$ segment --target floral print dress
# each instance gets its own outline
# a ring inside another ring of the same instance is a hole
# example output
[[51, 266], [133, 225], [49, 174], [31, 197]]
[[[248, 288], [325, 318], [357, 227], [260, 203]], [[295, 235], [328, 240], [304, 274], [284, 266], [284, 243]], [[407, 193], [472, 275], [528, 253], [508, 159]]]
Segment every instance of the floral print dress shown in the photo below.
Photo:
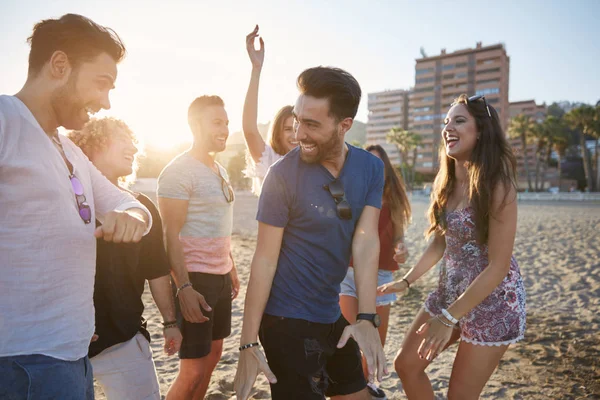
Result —
[[[488, 245], [477, 244], [474, 220], [474, 210], [470, 207], [447, 213], [446, 247], [441, 264], [438, 288], [430, 293], [425, 303], [425, 310], [433, 316], [441, 314], [442, 308], [448, 308], [468, 287], [488, 265]], [[494, 291], [460, 320], [461, 340], [478, 345], [504, 345], [516, 342], [523, 338], [526, 324], [526, 295], [518, 264], [513, 255], [511, 259], [509, 273]]]

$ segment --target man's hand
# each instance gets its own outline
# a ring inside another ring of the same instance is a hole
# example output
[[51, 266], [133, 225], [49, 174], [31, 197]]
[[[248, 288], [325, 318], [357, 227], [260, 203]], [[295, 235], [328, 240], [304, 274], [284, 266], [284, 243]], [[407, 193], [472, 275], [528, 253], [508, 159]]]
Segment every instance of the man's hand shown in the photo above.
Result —
[[139, 242], [142, 238], [148, 224], [144, 217], [148, 218], [142, 210], [134, 209], [130, 209], [125, 211], [112, 211], [106, 214], [102, 225], [95, 229], [94, 236], [97, 238], [103, 238], [106, 242], [122, 243]]
[[210, 320], [201, 312], [200, 304], [205, 311], [212, 311], [212, 309], [205, 300], [204, 296], [197, 292], [191, 286], [183, 289], [178, 295], [179, 302], [182, 314], [187, 321], [193, 323], [202, 323]]
[[253, 67], [259, 70], [262, 69], [263, 64], [264, 60], [264, 42], [262, 38], [259, 38], [260, 48], [256, 51], [254, 44], [255, 38], [259, 37], [258, 32], [259, 28], [257, 24], [254, 29], [251, 33], [247, 35], [246, 40], [246, 45], [248, 54]]
[[401, 264], [405, 263], [408, 258], [409, 254], [408, 250], [403, 242], [398, 242], [395, 247], [395, 253], [393, 257], [394, 261], [397, 263]]
[[260, 372], [263, 372], [270, 383], [273, 384], [277, 383], [277, 379], [271, 370], [262, 351], [260, 351], [259, 347], [251, 347], [240, 352], [236, 374], [234, 381], [234, 388], [238, 400], [245, 400], [249, 397], [257, 377]]
[[174, 354], [179, 351], [182, 341], [182, 335], [178, 327], [171, 327], [163, 330], [163, 334], [165, 342], [164, 343], [164, 352], [170, 356]]
[[384, 375], [388, 374], [385, 357], [381, 343], [380, 337], [377, 330], [370, 321], [361, 320], [356, 323], [348, 326], [344, 330], [337, 346], [339, 348], [343, 348], [350, 337], [354, 338], [363, 354], [367, 362], [369, 376], [368, 381], [373, 382], [376, 372], [378, 381], [382, 381]]
[[230, 273], [231, 280], [232, 284], [232, 292], [231, 297], [232, 295], [232, 300], [236, 298], [238, 296], [240, 288], [240, 281], [238, 276], [237, 269], [234, 264], [234, 266]]

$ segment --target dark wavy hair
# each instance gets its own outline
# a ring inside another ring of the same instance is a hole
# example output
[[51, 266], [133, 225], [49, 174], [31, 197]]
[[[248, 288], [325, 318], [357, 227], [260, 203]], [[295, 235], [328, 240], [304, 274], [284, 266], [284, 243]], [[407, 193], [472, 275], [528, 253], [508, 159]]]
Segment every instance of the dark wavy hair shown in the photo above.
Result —
[[297, 86], [300, 93], [321, 99], [326, 98], [329, 102], [329, 114], [335, 117], [339, 121], [348, 118], [355, 118], [361, 98], [361, 89], [356, 79], [348, 72], [339, 68], [319, 66], [305, 70], [297, 77]]
[[293, 117], [293, 106], [289, 105], [283, 107], [279, 110], [275, 116], [271, 126], [269, 134], [268, 141], [270, 145], [277, 154], [282, 155], [286, 154], [285, 148], [282, 143], [282, 136], [284, 125], [285, 120], [290, 117]]
[[[487, 244], [489, 231], [489, 219], [493, 216], [491, 211], [494, 190], [500, 185], [504, 186], [506, 194], [501, 207], [508, 203], [507, 197], [513, 187], [516, 191], [516, 159], [501, 127], [498, 112], [489, 104], [490, 118], [483, 99], [470, 102], [464, 93], [453, 101], [452, 105], [463, 104], [474, 119], [480, 136], [476, 143], [468, 163], [469, 195], [469, 204], [475, 215], [475, 227], [477, 235], [477, 239], [480, 244]], [[428, 216], [430, 225], [426, 235], [430, 236], [435, 233], [446, 234], [446, 209], [448, 200], [452, 194], [456, 183], [455, 170], [455, 159], [449, 158], [442, 140], [439, 152], [440, 169], [435, 179]]]
[[370, 152], [374, 151], [378, 153], [384, 164], [384, 169], [385, 181], [383, 195], [383, 201], [389, 205], [391, 212], [393, 224], [402, 226], [403, 232], [409, 224], [411, 217], [411, 207], [406, 192], [403, 180], [397, 169], [393, 167], [386, 152], [382, 146], [378, 145], [370, 145], [365, 149]]
[[71, 65], [75, 68], [83, 62], [92, 60], [102, 53], [106, 53], [118, 63], [124, 58], [126, 51], [124, 44], [116, 32], [109, 28], [102, 26], [83, 16], [75, 14], [66, 14], [58, 19], [46, 19], [35, 24], [32, 34], [27, 40], [31, 48], [29, 56], [29, 68], [28, 75], [35, 76], [50, 59], [55, 51], [61, 51], [66, 54]]

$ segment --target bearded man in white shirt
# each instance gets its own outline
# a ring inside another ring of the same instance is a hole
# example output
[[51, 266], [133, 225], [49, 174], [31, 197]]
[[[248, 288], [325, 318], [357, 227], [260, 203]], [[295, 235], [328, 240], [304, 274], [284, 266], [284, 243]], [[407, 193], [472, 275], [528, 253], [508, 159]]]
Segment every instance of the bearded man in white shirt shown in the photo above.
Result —
[[[97, 238], [115, 242], [137, 242], [151, 227], [151, 216], [147, 209], [130, 195], [118, 189], [93, 166], [77, 146], [56, 130], [60, 127], [80, 130], [89, 119], [91, 113], [110, 108], [109, 91], [113, 89], [117, 75], [117, 63], [125, 56], [125, 47], [115, 32], [79, 15], [67, 14], [58, 19], [47, 19], [36, 24], [28, 41], [31, 46], [27, 82], [15, 96], [0, 96], [0, 398], [21, 399], [93, 399], [92, 371], [87, 356], [88, 346], [94, 331], [93, 291]], [[103, 224], [97, 228], [93, 222], [97, 219]]]

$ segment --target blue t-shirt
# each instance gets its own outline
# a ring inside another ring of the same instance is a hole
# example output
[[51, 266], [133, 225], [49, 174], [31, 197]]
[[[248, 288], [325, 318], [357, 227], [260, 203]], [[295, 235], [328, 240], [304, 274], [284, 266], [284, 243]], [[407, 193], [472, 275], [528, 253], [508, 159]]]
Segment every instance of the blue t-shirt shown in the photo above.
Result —
[[309, 164], [301, 160], [299, 148], [294, 149], [270, 167], [263, 185], [258, 207], [257, 220], [263, 223], [285, 228], [277, 267], [265, 313], [276, 316], [302, 319], [318, 323], [334, 323], [340, 316], [339, 299], [340, 285], [346, 274], [351, 254], [352, 241], [356, 225], [365, 206], [381, 207], [384, 179], [383, 162], [367, 151], [348, 145], [348, 154], [339, 177], [343, 185], [346, 198], [352, 209], [352, 220], [344, 220], [338, 217], [335, 200], [324, 187], [335, 179], [326, 168], [319, 164]]

